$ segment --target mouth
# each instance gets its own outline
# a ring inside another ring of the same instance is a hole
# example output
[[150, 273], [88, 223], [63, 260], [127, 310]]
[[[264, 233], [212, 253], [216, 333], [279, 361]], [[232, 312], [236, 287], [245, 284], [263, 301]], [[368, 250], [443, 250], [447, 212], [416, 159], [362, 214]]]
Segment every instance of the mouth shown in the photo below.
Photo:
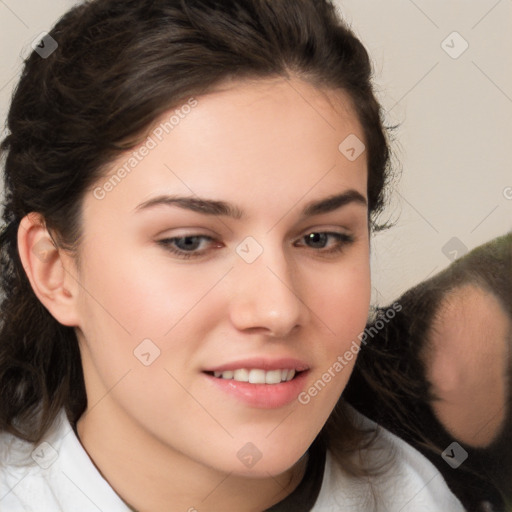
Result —
[[215, 393], [220, 392], [225, 396], [234, 398], [237, 402], [253, 408], [262, 409], [275, 409], [289, 405], [296, 401], [299, 394], [306, 387], [308, 380], [307, 376], [310, 372], [310, 367], [303, 362], [295, 359], [286, 358], [275, 360], [257, 358], [249, 360], [241, 360], [220, 366], [206, 369], [202, 372]]

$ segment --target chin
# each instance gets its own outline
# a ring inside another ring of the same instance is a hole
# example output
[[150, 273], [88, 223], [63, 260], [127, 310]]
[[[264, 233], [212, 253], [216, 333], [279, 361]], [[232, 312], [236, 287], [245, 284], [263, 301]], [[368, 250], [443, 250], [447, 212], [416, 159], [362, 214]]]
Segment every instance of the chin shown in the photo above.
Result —
[[263, 461], [263, 458], [258, 461], [252, 468], [243, 468], [244, 464], [239, 464], [234, 467], [229, 468], [228, 472], [239, 477], [252, 478], [269, 478], [269, 476], [275, 477], [285, 473], [291, 469], [300, 459], [302, 455], [300, 455], [296, 458], [284, 457], [280, 459], [275, 457], [271, 460]]
[[224, 468], [225, 472], [232, 473], [242, 477], [259, 478], [268, 478], [270, 475], [275, 476], [284, 473], [289, 470], [298, 462], [310, 446], [303, 441], [294, 445], [289, 442], [283, 442], [281, 438], [277, 444], [269, 441], [238, 443], [241, 446], [235, 450], [232, 457], [223, 457], [225, 463]]

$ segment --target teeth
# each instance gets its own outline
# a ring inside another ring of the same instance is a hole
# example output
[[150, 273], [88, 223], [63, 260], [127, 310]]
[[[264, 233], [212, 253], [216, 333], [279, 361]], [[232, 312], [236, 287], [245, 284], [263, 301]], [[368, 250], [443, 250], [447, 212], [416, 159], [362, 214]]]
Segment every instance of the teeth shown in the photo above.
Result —
[[233, 379], [237, 381], [244, 382], [249, 382], [249, 371], [246, 369], [239, 369], [234, 371]]
[[222, 372], [218, 371], [213, 372], [215, 377], [230, 380], [230, 379], [241, 382], [248, 382], [254, 384], [278, 384], [282, 382], [287, 382], [293, 379], [296, 373], [295, 369], [281, 369], [266, 371], [262, 369], [238, 369], [233, 371], [231, 370]]
[[264, 384], [265, 382], [265, 371], [263, 370], [255, 369], [251, 369], [249, 373], [249, 382], [253, 384]]
[[272, 370], [274, 371], [270, 371], [266, 372], [265, 379], [265, 383], [268, 384], [277, 384], [281, 382], [281, 377], [282, 371], [280, 370]]

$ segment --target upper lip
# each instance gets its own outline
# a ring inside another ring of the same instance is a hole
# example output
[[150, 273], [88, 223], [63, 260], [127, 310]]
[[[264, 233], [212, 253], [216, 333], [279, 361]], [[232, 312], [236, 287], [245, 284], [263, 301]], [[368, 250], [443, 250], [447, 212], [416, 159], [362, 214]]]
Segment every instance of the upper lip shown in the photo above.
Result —
[[309, 365], [303, 361], [293, 358], [276, 358], [272, 359], [266, 358], [253, 358], [249, 359], [242, 359], [212, 367], [206, 368], [204, 372], [221, 372], [240, 369], [261, 369], [267, 371], [282, 369], [295, 369], [297, 372], [302, 371], [309, 370]]

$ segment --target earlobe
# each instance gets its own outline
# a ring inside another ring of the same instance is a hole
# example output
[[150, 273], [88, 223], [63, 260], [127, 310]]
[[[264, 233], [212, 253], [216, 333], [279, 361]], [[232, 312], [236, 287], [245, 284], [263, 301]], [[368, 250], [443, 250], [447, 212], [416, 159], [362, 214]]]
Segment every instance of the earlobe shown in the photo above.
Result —
[[64, 250], [57, 247], [46, 227], [42, 216], [33, 212], [23, 218], [18, 229], [18, 250], [23, 267], [35, 294], [40, 301], [50, 313], [59, 323], [69, 326], [78, 326], [77, 302], [78, 296], [78, 284], [75, 277], [70, 273], [70, 265], [71, 259]]

